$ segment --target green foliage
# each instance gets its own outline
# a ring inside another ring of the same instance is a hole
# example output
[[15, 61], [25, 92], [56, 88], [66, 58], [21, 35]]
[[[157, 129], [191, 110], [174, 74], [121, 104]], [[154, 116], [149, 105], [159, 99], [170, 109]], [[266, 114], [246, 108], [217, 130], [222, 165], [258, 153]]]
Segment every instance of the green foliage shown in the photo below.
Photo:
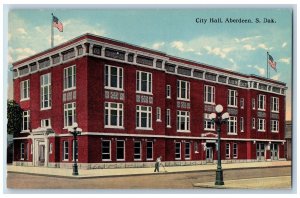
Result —
[[23, 111], [19, 105], [13, 100], [8, 100], [7, 103], [7, 121], [8, 119], [7, 128], [7, 133], [10, 134], [16, 134], [20, 132], [22, 128], [22, 113]]

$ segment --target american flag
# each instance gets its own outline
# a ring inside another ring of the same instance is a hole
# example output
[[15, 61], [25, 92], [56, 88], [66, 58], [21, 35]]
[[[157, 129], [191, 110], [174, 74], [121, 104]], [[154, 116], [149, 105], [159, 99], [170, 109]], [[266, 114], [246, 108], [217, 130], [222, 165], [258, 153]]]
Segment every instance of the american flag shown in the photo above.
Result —
[[56, 16], [53, 15], [53, 27], [55, 27], [61, 32], [63, 32], [63, 25]]
[[269, 54], [268, 55], [268, 62], [270, 66], [271, 67], [277, 72], [276, 64], [278, 64], [274, 61], [273, 57]]

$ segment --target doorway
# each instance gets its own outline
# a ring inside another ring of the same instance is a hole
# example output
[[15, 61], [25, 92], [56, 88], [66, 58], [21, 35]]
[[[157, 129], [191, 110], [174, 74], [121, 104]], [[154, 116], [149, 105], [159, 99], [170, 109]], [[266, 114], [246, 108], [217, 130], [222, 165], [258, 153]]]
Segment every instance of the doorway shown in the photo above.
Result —
[[278, 160], [278, 144], [274, 143], [271, 143], [270, 148], [271, 160]]
[[213, 163], [213, 151], [212, 147], [207, 147], [206, 150], [206, 162], [209, 163]]
[[265, 159], [265, 144], [263, 143], [257, 143], [256, 150], [257, 160], [260, 161], [264, 161]]
[[43, 144], [39, 144], [38, 151], [38, 166], [44, 166], [45, 164], [45, 145]]

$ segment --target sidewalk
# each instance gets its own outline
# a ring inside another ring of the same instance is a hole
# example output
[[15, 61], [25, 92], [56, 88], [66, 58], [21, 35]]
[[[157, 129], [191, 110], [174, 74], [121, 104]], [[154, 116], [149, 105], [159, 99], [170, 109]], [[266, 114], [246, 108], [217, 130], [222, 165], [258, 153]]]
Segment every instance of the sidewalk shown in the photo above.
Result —
[[193, 184], [194, 187], [204, 188], [225, 189], [291, 189], [291, 176], [277, 176], [279, 177], [274, 177], [254, 178], [247, 179], [229, 180], [225, 180], [224, 185], [218, 186], [213, 183], [215, 182], [197, 183]]
[[[216, 170], [216, 164], [209, 165], [185, 166], [179, 166], [165, 167], [165, 171], [163, 167], [160, 168], [160, 173], [154, 173], [154, 168], [135, 168], [97, 169], [83, 170], [79, 169], [79, 176], [72, 176], [72, 169], [55, 168], [37, 167], [29, 167], [19, 166], [7, 165], [7, 171], [13, 173], [17, 173], [32, 174], [50, 176], [58, 177], [75, 178], [86, 178], [107, 177], [118, 176], [137, 175], [160, 174], [177, 173], [188, 172], [209, 171]], [[291, 161], [275, 161], [271, 162], [265, 162], [243, 163], [238, 163], [222, 164], [223, 170], [233, 169], [252, 168], [262, 168], [284, 166], [291, 166]]]

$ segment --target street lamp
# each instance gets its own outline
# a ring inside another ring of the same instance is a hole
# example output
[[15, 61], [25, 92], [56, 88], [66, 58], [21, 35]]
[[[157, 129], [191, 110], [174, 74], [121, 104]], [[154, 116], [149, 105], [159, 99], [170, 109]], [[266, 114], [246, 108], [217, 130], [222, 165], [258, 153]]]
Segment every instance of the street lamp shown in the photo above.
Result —
[[79, 126], [78, 125], [75, 121], [72, 126], [68, 128], [69, 134], [70, 132], [73, 136], [73, 140], [74, 144], [73, 143], [74, 151], [74, 158], [73, 171], [72, 175], [79, 175], [78, 171], [77, 158], [77, 154], [78, 150], [77, 152], [78, 147], [77, 142], [77, 136], [81, 134], [82, 129], [77, 127]]
[[215, 122], [217, 126], [218, 140], [218, 161], [216, 173], [216, 178], [215, 185], [224, 185], [223, 176], [223, 172], [221, 164], [221, 142], [220, 138], [221, 134], [221, 126], [222, 124], [227, 122], [229, 118], [229, 114], [230, 113], [226, 112], [222, 114], [223, 108], [223, 106], [219, 104], [219, 105], [216, 106], [215, 109], [217, 113], [211, 113], [209, 116], [209, 117], [214, 124]]

